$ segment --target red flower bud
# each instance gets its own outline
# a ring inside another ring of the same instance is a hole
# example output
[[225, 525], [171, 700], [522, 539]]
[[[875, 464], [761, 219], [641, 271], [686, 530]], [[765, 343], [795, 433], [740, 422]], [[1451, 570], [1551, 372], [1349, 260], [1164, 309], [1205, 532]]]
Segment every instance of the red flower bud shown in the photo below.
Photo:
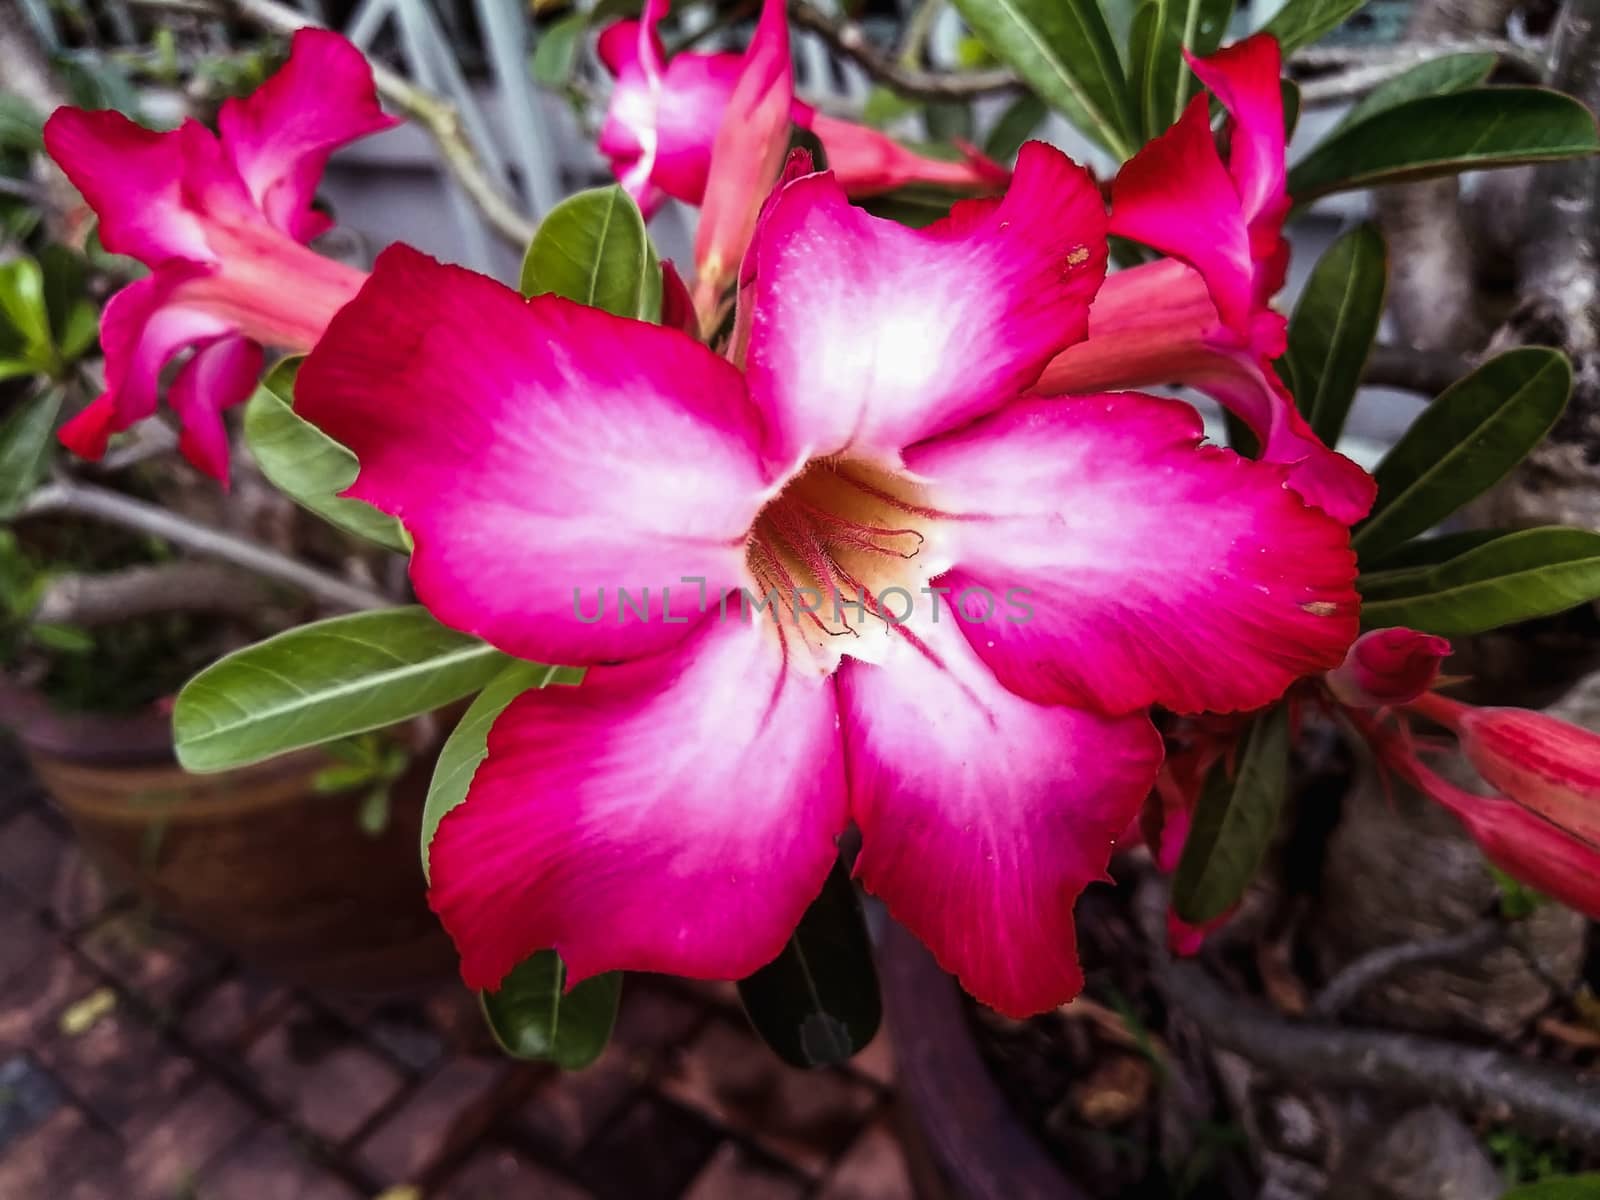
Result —
[[1327, 687], [1341, 703], [1352, 707], [1373, 708], [1406, 704], [1428, 691], [1437, 680], [1442, 662], [1452, 652], [1448, 640], [1404, 628], [1388, 628], [1365, 633], [1351, 647], [1343, 663], [1325, 675]]

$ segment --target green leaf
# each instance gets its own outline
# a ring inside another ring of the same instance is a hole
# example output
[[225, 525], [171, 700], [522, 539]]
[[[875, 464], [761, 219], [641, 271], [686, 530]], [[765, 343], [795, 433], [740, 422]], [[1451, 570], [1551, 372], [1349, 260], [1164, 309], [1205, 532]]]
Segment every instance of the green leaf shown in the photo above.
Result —
[[19, 96], [5, 92], [0, 92], [0, 150], [11, 150], [32, 153], [43, 149], [42, 135], [43, 117], [33, 106]]
[[1335, 132], [1357, 123], [1416, 98], [1457, 93], [1483, 84], [1496, 64], [1497, 56], [1491, 52], [1448, 55], [1421, 63], [1400, 75], [1381, 84], [1354, 104], [1334, 127]]
[[1491, 529], [1463, 531], [1416, 538], [1364, 564], [1363, 569], [1366, 573], [1432, 565], [1444, 562], [1504, 535], [1504, 530]]
[[177, 757], [186, 770], [200, 772], [219, 771], [394, 724], [437, 709], [479, 689], [503, 669], [508, 658], [482, 641], [440, 626], [422, 607], [408, 606], [332, 618], [290, 630], [224, 657], [191, 680], [178, 695], [173, 718]]
[[38, 263], [30, 258], [17, 258], [0, 264], [0, 315], [19, 337], [25, 352], [23, 356], [41, 372], [53, 375], [58, 367], [45, 297], [43, 273]]
[[395, 550], [409, 552], [410, 540], [399, 522], [362, 501], [338, 495], [355, 481], [359, 468], [355, 454], [295, 413], [291, 406], [297, 360], [286, 360], [267, 375], [246, 406], [244, 424], [247, 445], [266, 478], [294, 501], [343, 530]]
[[38, 259], [43, 276], [45, 309], [54, 344], [61, 360], [71, 361], [83, 354], [94, 341], [98, 333], [98, 311], [88, 297], [89, 262], [84, 256], [60, 244], [51, 243], [39, 252]]
[[1287, 705], [1279, 704], [1256, 718], [1241, 751], [1236, 776], [1229, 778], [1226, 762], [1217, 764], [1206, 780], [1173, 882], [1172, 903], [1179, 917], [1196, 926], [1222, 916], [1237, 902], [1258, 870], [1277, 826], [1287, 787], [1289, 724]]
[[920, 110], [920, 104], [882, 85], [872, 88], [864, 103], [861, 119], [867, 124], [880, 128], [890, 125]]
[[1387, 453], [1374, 472], [1379, 491], [1372, 513], [1354, 532], [1351, 544], [1369, 562], [1443, 520], [1508, 474], [1553, 426], [1566, 402], [1571, 386], [1571, 366], [1558, 351], [1530, 346], [1509, 351], [1485, 363], [1442, 393]]
[[1587, 155], [1600, 149], [1594, 118], [1580, 102], [1551, 90], [1521, 87], [1488, 87], [1453, 94], [1426, 96], [1399, 103], [1331, 133], [1290, 170], [1288, 184], [1291, 195], [1301, 203], [1327, 193], [1474, 170]]
[[1365, 0], [1288, 0], [1263, 27], [1263, 31], [1272, 35], [1278, 40], [1285, 62], [1293, 51], [1313, 42], [1342, 24], [1362, 6]]
[[592, 977], [565, 991], [566, 970], [555, 951], [548, 950], [537, 953], [513, 969], [498, 991], [480, 995], [485, 1016], [498, 1043], [511, 1057], [550, 1062], [572, 1071], [590, 1065], [602, 1054], [609, 1040], [618, 1005], [622, 976], [615, 972]]
[[1023, 143], [1028, 140], [1048, 115], [1048, 110], [1037, 96], [1029, 92], [1016, 98], [998, 118], [985, 143], [984, 150], [987, 155], [999, 162], [1006, 163], [1014, 159]]
[[1043, 100], [1120, 159], [1129, 158], [1140, 143], [1139, 124], [1118, 53], [1103, 14], [1095, 0], [953, 0], [965, 23], [1000, 60], [1008, 64]]
[[1587, 1174], [1551, 1177], [1514, 1187], [1502, 1196], [1500, 1200], [1600, 1200], [1600, 1173], [1585, 1173]]
[[753, 1025], [770, 1048], [793, 1067], [818, 1067], [842, 1062], [862, 1050], [879, 1030], [881, 1002], [870, 942], [860, 904], [846, 867], [836, 861], [817, 899], [810, 905], [783, 951], [775, 960], [739, 983], [740, 996]]
[[1441, 563], [1367, 573], [1357, 581], [1362, 595], [1362, 622], [1368, 628], [1404, 626], [1443, 636], [1464, 636], [1559, 612], [1600, 599], [1600, 534], [1578, 529], [1547, 527], [1501, 534]]
[[1320, 439], [1331, 447], [1337, 443], [1358, 387], [1360, 375], [1377, 332], [1383, 309], [1387, 275], [1386, 251], [1382, 237], [1373, 226], [1364, 224], [1339, 239], [1316, 264], [1289, 323], [1287, 354], [1295, 383], [1297, 404]]
[[424, 876], [429, 874], [428, 850], [439, 823], [446, 814], [464, 800], [474, 774], [487, 753], [487, 736], [494, 721], [509, 703], [524, 692], [560, 682], [571, 683], [581, 679], [581, 671], [511, 659], [483, 688], [444, 743], [433, 773], [425, 803], [421, 831], [421, 850]]
[[50, 387], [16, 405], [0, 428], [0, 519], [7, 519], [15, 515], [26, 501], [47, 468], [53, 445], [52, 434], [62, 401], [60, 388]]
[[619, 315], [653, 322], [659, 321], [663, 275], [636, 204], [619, 185], [583, 191], [557, 204], [541, 223], [527, 251], [520, 279], [523, 295], [554, 294]]
[[582, 11], [576, 11], [547, 26], [539, 35], [530, 64], [531, 74], [536, 82], [545, 87], [560, 90], [571, 81], [589, 24], [589, 15]]
[[1136, 13], [1132, 38], [1132, 78], [1146, 139], [1161, 135], [1177, 120], [1198, 85], [1182, 54], [1185, 48], [1202, 57], [1216, 49], [1233, 10], [1232, 0], [1147, 0]]

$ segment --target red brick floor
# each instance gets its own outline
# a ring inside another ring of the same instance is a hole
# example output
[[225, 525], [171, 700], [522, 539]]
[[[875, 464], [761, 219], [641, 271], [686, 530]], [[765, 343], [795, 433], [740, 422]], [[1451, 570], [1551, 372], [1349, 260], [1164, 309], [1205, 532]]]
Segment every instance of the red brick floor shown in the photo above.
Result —
[[486, 1046], [470, 996], [451, 984], [423, 997], [355, 1000], [292, 989], [262, 978], [113, 894], [78, 853], [69, 833], [0, 747], [0, 1200], [671, 1200], [909, 1200], [913, 1192], [893, 1128], [894, 1081], [885, 1038], [845, 1068], [806, 1073], [784, 1067], [756, 1041], [728, 989], [647, 977], [629, 978], [613, 1044], [596, 1065], [573, 1075], [507, 1060]]

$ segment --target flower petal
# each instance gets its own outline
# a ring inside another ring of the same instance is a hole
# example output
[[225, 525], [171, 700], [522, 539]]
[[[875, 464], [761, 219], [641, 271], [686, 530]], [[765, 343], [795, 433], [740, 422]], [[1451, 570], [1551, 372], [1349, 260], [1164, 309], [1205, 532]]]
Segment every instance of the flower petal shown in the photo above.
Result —
[[833, 175], [822, 173], [790, 182], [767, 213], [756, 238], [754, 312], [748, 371], [752, 395], [765, 410], [776, 437], [769, 450], [778, 461], [842, 452], [895, 464], [902, 447], [988, 412], [1030, 386], [1051, 357], [1084, 335], [1090, 302], [1104, 275], [1106, 254], [1104, 210], [1092, 177], [1058, 151], [1036, 142], [1022, 148], [1012, 185], [1002, 200], [961, 204], [947, 221], [916, 231], [853, 208]]
[[147, 130], [114, 111], [92, 111], [63, 107], [55, 111], [43, 128], [46, 148], [98, 216], [100, 239], [108, 250], [133, 257], [152, 267], [173, 257], [203, 262], [211, 260], [202, 221], [189, 204], [185, 191], [185, 174], [190, 162], [209, 163], [216, 171], [226, 167], [210, 133], [193, 120], [168, 133]]
[[[975, 650], [1007, 687], [1031, 699], [1125, 713], [1155, 703], [1180, 712], [1239, 710], [1268, 704], [1299, 677], [1338, 665], [1359, 630], [1354, 560], [1345, 526], [1310, 508], [1283, 486], [1283, 469], [1200, 444], [1203, 432], [1198, 414], [1181, 402], [1134, 394], [1022, 400], [956, 433], [916, 447], [906, 455], [909, 468], [925, 478], [931, 505], [956, 517], [949, 528], [952, 569], [943, 576]], [[1032, 614], [1011, 611], [1025, 601]]]
[[379, 108], [370, 66], [360, 51], [343, 37], [331, 31], [307, 28], [296, 31], [287, 63], [248, 97], [227, 99], [217, 115], [222, 144], [260, 209], [273, 225], [301, 242], [325, 232], [332, 222], [310, 206], [330, 154], [345, 143], [400, 123]]
[[679, 648], [622, 667], [592, 669], [579, 688], [526, 692], [497, 719], [465, 802], [445, 816], [431, 845], [431, 901], [460, 950], [467, 985], [493, 989], [514, 964], [538, 949], [558, 949], [574, 982], [606, 970], [631, 969], [713, 979], [743, 978], [776, 956], [825, 880], [847, 815], [832, 681], [788, 670], [771, 626], [738, 622], [710, 617]]
[[247, 400], [253, 392], [263, 364], [263, 350], [258, 344], [240, 336], [226, 336], [199, 347], [174, 379], [167, 397], [182, 423], [179, 451], [197, 468], [226, 486], [229, 479], [229, 440], [221, 415], [224, 410]]
[[852, 814], [863, 836], [855, 873], [979, 1000], [1012, 1017], [1031, 1015], [1068, 1001], [1082, 988], [1072, 913], [1078, 895], [1088, 883], [1104, 879], [1113, 844], [1136, 815], [1161, 763], [1161, 742], [1145, 713], [1112, 719], [1074, 708], [1038, 706], [1000, 687], [947, 620], [902, 626], [889, 659], [880, 667], [846, 659], [839, 676]]
[[1196, 76], [1218, 99], [1230, 115], [1229, 172], [1236, 186], [1244, 218], [1254, 234], [1258, 233], [1270, 243], [1258, 249], [1258, 257], [1275, 243], [1289, 207], [1286, 186], [1285, 155], [1286, 134], [1282, 100], [1280, 46], [1271, 35], [1257, 34], [1203, 59], [1184, 54]]
[[1218, 155], [1211, 131], [1208, 99], [1201, 94], [1192, 100], [1179, 120], [1165, 133], [1150, 142], [1122, 168], [1112, 185], [1111, 233], [1143, 243], [1192, 265], [1202, 275], [1223, 322], [1237, 333], [1248, 336], [1255, 304], [1254, 259], [1238, 191]]
[[[683, 334], [546, 296], [529, 301], [492, 280], [397, 245], [381, 254], [370, 282], [335, 317], [297, 379], [297, 410], [357, 454], [361, 473], [348, 493], [400, 518], [416, 540], [411, 573], [420, 599], [446, 624], [477, 634], [510, 653], [541, 661], [578, 665], [650, 654], [682, 640], [686, 626], [608, 612], [586, 623], [597, 596], [610, 606], [618, 589], [644, 590], [654, 619], [666, 587], [693, 596], [683, 577], [703, 577], [710, 589], [743, 583], [745, 537], [770, 488], [757, 460], [759, 426], [735, 369]], [[691, 601], [674, 599], [676, 620]]]
[[849, 196], [868, 196], [916, 183], [953, 188], [990, 190], [1003, 189], [1010, 182], [1010, 173], [974, 150], [959, 160], [934, 159], [918, 154], [871, 127], [809, 111], [805, 123], [821, 142], [828, 167]]
[[1248, 343], [1223, 327], [1201, 277], [1187, 265], [1168, 259], [1112, 274], [1101, 289], [1091, 313], [1089, 337], [1053, 359], [1034, 390], [1047, 395], [1166, 385], [1178, 382], [1205, 393], [1237, 415], [1261, 439], [1261, 460], [1289, 465], [1289, 483], [1305, 500], [1349, 525], [1366, 515], [1376, 496], [1374, 479], [1357, 464], [1325, 446], [1314, 434], [1264, 356], [1282, 319], [1260, 311], [1252, 322], [1256, 344]]

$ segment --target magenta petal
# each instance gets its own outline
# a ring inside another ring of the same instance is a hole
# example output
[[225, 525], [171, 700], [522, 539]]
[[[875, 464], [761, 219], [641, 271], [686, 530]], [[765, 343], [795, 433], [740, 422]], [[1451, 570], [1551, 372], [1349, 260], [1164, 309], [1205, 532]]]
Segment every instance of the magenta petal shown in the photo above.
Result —
[[[758, 461], [759, 425], [734, 368], [680, 332], [616, 317], [548, 295], [528, 301], [496, 282], [397, 245], [381, 254], [369, 283], [337, 314], [298, 377], [296, 410], [354, 451], [362, 467], [350, 494], [400, 518], [416, 540], [411, 573], [420, 598], [443, 622], [483, 637], [510, 653], [540, 661], [577, 665], [653, 654], [681, 640], [688, 626], [661, 620], [662, 590], [671, 587], [674, 621], [692, 609], [698, 588], [683, 577], [703, 577], [711, 590], [744, 582], [745, 537], [770, 488]], [[648, 588], [649, 620], [617, 615], [617, 588], [637, 599]], [[589, 621], [603, 588], [605, 615]]]
[[1065, 1003], [1082, 988], [1072, 915], [1076, 898], [1087, 884], [1104, 878], [1114, 841], [1128, 828], [1153, 782], [1161, 759], [1161, 742], [1145, 713], [1112, 719], [1074, 708], [1036, 705], [1002, 688], [974, 656], [947, 617], [942, 622], [918, 622], [917, 637], [896, 639], [893, 655], [881, 667], [846, 659], [839, 675], [852, 813], [863, 837], [855, 873], [981, 1002], [1018, 1018]]
[[657, 147], [653, 181], [667, 194], [686, 203], [699, 205], [704, 197], [715, 136], [739, 80], [743, 62], [742, 55], [682, 53], [668, 62], [663, 78], [663, 101], [657, 113]]
[[988, 412], [1030, 386], [1052, 356], [1084, 335], [1090, 303], [1105, 274], [1105, 215], [1093, 178], [1061, 153], [1038, 142], [1023, 148], [1011, 187], [1000, 201], [960, 206], [948, 221], [917, 231], [851, 207], [835, 177], [823, 173], [789, 183], [765, 217], [752, 250], [755, 260], [754, 318], [747, 366], [751, 392], [775, 431], [771, 454], [778, 460], [843, 452], [895, 462], [902, 447]]
[[1236, 188], [1218, 155], [1211, 132], [1207, 97], [1195, 96], [1178, 122], [1124, 165], [1113, 184], [1110, 232], [1145, 244], [1184, 261], [1201, 273], [1226, 326], [1248, 337], [1255, 296], [1253, 259], [1247, 228]]
[[217, 116], [221, 141], [258, 206], [272, 224], [299, 241], [306, 241], [328, 228], [328, 218], [309, 207], [331, 151], [347, 142], [399, 124], [379, 108], [370, 67], [362, 53], [342, 36], [327, 30], [301, 29], [294, 36], [291, 53], [285, 65], [249, 96], [226, 100]]
[[[1180, 712], [1248, 710], [1276, 699], [1297, 678], [1338, 665], [1358, 631], [1355, 559], [1343, 524], [1307, 506], [1284, 486], [1284, 469], [1201, 444], [1200, 417], [1184, 403], [1128, 393], [1018, 402], [967, 428], [908, 451], [908, 466], [926, 479], [932, 505], [957, 517], [950, 525], [952, 570], [945, 575], [973, 648], [1007, 687], [1032, 699], [1126, 713], [1156, 703]], [[1015, 612], [1023, 598], [1032, 613]]]
[[772, 627], [712, 617], [668, 654], [590, 672], [579, 688], [525, 693], [498, 718], [465, 802], [445, 816], [431, 845], [431, 903], [457, 944], [467, 985], [494, 989], [513, 965], [538, 949], [558, 949], [574, 982], [606, 970], [629, 969], [713, 979], [743, 978], [776, 956], [824, 881], [848, 815], [832, 681], [787, 670]]
[[135, 257], [151, 267], [173, 257], [205, 262], [211, 258], [201, 219], [189, 206], [184, 187], [186, 164], [192, 159], [219, 158], [209, 132], [193, 120], [170, 132], [148, 131], [115, 111], [91, 111], [62, 107], [50, 117], [43, 131], [47, 150], [99, 217], [101, 242], [111, 251]]
[[243, 337], [229, 335], [198, 348], [173, 381], [167, 398], [183, 425], [178, 449], [197, 468], [227, 486], [229, 475], [229, 448], [227, 432], [220, 413], [250, 398], [263, 365], [263, 348]]
[[1278, 43], [1272, 36], [1260, 33], [1201, 60], [1185, 54], [1193, 71], [1210, 91], [1214, 93], [1230, 115], [1229, 170], [1238, 191], [1244, 217], [1250, 225], [1275, 239], [1289, 206], [1285, 181], [1285, 130], [1281, 84], [1281, 56]]

